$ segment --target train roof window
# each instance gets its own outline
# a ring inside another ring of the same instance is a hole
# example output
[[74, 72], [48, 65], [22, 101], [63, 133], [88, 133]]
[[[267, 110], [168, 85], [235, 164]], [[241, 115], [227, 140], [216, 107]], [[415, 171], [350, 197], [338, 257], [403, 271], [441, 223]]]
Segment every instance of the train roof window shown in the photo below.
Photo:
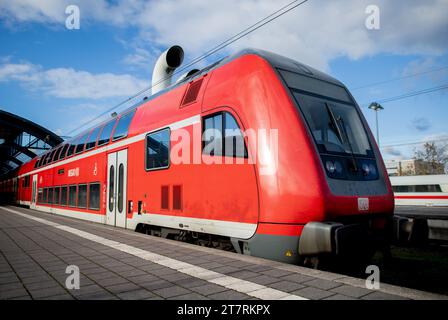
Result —
[[56, 151], [56, 149], [53, 149], [50, 153], [48, 158], [47, 159], [46, 164], [50, 164], [52, 161], [52, 159]]
[[58, 161], [60, 156], [60, 154], [62, 150], [62, 146], [60, 146], [56, 151], [52, 160], [52, 162]]
[[135, 113], [135, 111], [133, 111], [121, 116], [115, 128], [115, 130], [113, 136], [113, 141], [126, 137], [128, 133], [129, 127]]
[[39, 168], [41, 165], [42, 159], [43, 161], [43, 156], [41, 156], [40, 159], [38, 159], [36, 163], [36, 167]]
[[48, 153], [46, 153], [42, 156], [41, 161], [39, 166], [41, 167], [45, 165], [46, 159], [48, 155]]
[[86, 142], [89, 135], [89, 132], [79, 138], [77, 145], [76, 144], [75, 154], [81, 153], [84, 150], [84, 146]]
[[69, 145], [67, 142], [62, 148], [62, 150], [60, 154], [59, 160], [61, 160], [65, 158], [67, 150], [69, 146]]
[[89, 150], [95, 147], [96, 141], [98, 137], [99, 133], [101, 129], [101, 127], [98, 127], [94, 129], [89, 136], [86, 143], [85, 150]]
[[69, 142], [70, 146], [68, 149], [66, 157], [68, 157], [74, 154], [75, 149], [76, 145], [76, 141], [79, 139], [76, 138], [74, 139], [73, 140]]
[[100, 146], [108, 143], [110, 139], [111, 134], [116, 122], [116, 119], [114, 119], [106, 124], [103, 128], [99, 137], [97, 146]]

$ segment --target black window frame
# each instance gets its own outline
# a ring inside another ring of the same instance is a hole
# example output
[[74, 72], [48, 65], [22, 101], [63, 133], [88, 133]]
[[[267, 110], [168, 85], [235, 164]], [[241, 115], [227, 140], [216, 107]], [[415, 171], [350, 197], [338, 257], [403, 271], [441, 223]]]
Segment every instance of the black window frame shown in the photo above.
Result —
[[[150, 133], [146, 134], [145, 139], [145, 171], [152, 171], [169, 169], [171, 164], [170, 158], [171, 146], [171, 128], [169, 127], [164, 127], [166, 128], [159, 129]], [[151, 135], [155, 134], [167, 130], [168, 130], [168, 137], [169, 135], [168, 143], [169, 141], [168, 150], [168, 162], [167, 166], [160, 167], [148, 168], [148, 151], [147, 153], [148, 148], [147, 144], [148, 138]]]
[[67, 151], [70, 145], [71, 144], [67, 143], [62, 146], [62, 150], [61, 152], [58, 160], [62, 160], [65, 159]]
[[[86, 209], [88, 206], [88, 184], [86, 183], [81, 183], [77, 185], [77, 188], [76, 207], [82, 209]], [[82, 206], [80, 206], [80, 194], [81, 196], [80, 189], [81, 187], [85, 187], [85, 192], [84, 205]]]
[[[111, 133], [112, 141], [113, 142], [127, 137], [129, 132], [129, 128], [135, 115], [136, 111], [137, 110], [132, 110], [132, 111], [122, 115], [120, 117], [117, 121], [116, 124], [113, 129], [113, 132]], [[123, 135], [117, 137], [115, 136], [118, 126], [119, 128], [120, 122], [123, 118], [127, 117], [130, 116], [130, 120], [127, 126], [126, 133]]]
[[[54, 201], [54, 188], [52, 187], [50, 187], [48, 188], [47, 203], [53, 205]], [[50, 196], [51, 194], [51, 198]]]
[[[107, 145], [111, 140], [112, 134], [116, 125], [117, 121], [116, 117], [115, 119], [112, 120], [108, 122], [103, 125], [101, 131], [98, 136], [96, 145], [98, 146], [96, 147]], [[112, 123], [113, 125], [109, 133], [108, 140], [104, 140], [104, 142], [102, 143], [100, 143], [100, 138], [101, 138], [105, 128]]]
[[47, 204], [48, 203], [47, 198], [48, 200], [48, 187], [44, 187], [43, 190], [42, 202], [43, 204]]
[[66, 153], [66, 158], [67, 158], [71, 157], [75, 155], [75, 150], [77, 145], [77, 141], [81, 138], [80, 137], [76, 137], [68, 143], [70, 145]]
[[[210, 156], [222, 157], [239, 158], [248, 159], [248, 150], [245, 138], [239, 122], [238, 121], [236, 116], [232, 113], [228, 111], [224, 110], [210, 114], [203, 117], [201, 123], [202, 127], [201, 134], [201, 144], [202, 148], [201, 153]], [[203, 138], [205, 130], [205, 123], [207, 119], [213, 118], [221, 115], [221, 125], [222, 129], [221, 134], [221, 153], [217, 154], [213, 154], [204, 153], [205, 146], [207, 141], [204, 141]], [[241, 133], [242, 138], [244, 143], [244, 156], [236, 155], [237, 150], [233, 150], [235, 154], [231, 155], [226, 155], [226, 137], [227, 139], [226, 132], [227, 128], [226, 127], [226, 114], [232, 117]]]
[[[62, 185], [64, 186], [61, 186], [60, 205], [61, 206], [67, 206], [68, 204], [68, 186], [66, 185]], [[65, 202], [61, 201], [63, 200], [63, 196], [64, 192], [63, 191], [65, 188]]]
[[61, 188], [60, 186], [56, 186], [54, 187], [53, 196], [53, 204], [58, 206], [60, 205], [61, 193]]
[[[88, 204], [87, 208], [90, 210], [99, 211], [101, 206], [101, 183], [99, 182], [88, 183]], [[98, 186], [98, 207], [92, 207], [91, 204], [91, 187], [93, 186]]]
[[58, 161], [59, 159], [60, 153], [62, 150], [62, 146], [59, 146], [56, 150], [56, 151], [53, 156], [51, 161], [52, 163]]
[[[77, 193], [78, 189], [76, 184], [72, 185], [68, 185], [68, 191], [67, 202], [67, 206], [71, 208], [76, 208], [77, 206]], [[70, 204], [70, 189], [74, 187], [75, 189], [75, 194], [74, 196], [75, 204], [73, 205]]]
[[38, 188], [37, 191], [38, 194], [37, 201], [38, 204], [42, 204], [43, 202], [43, 191], [44, 193], [43, 189], [45, 188]]
[[[85, 143], [85, 151], [90, 150], [95, 148], [97, 144], [97, 141], [102, 130], [102, 128], [100, 127], [95, 127], [91, 132]], [[92, 141], [92, 138], [96, 131], [96, 135]], [[93, 142], [93, 146], [88, 146], [92, 144]]]
[[[74, 152], [75, 155], [82, 154], [80, 153], [84, 152], [86, 141], [88, 140], [90, 133], [90, 131], [80, 136], [79, 140], [78, 138], [78, 142], [76, 145]], [[81, 148], [78, 152], [78, 148], [81, 147]]]

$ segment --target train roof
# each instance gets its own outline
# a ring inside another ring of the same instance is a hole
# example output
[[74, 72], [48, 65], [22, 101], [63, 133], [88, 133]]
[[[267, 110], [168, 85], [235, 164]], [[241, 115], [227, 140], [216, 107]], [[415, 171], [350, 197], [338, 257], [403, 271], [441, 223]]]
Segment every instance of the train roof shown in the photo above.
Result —
[[[323, 72], [304, 64], [284, 56], [260, 49], [250, 48], [246, 48], [219, 60], [207, 66], [195, 73], [173, 84], [165, 89], [160, 91], [153, 95], [143, 97], [142, 99], [120, 113], [117, 117], [121, 116], [156, 98], [190, 81], [192, 81], [222, 66], [246, 55], [256, 55], [267, 61], [274, 69], [282, 69], [292, 71], [303, 75], [309, 77], [328, 82], [341, 86], [345, 86], [341, 82]], [[74, 140], [84, 135], [93, 129], [111, 121], [113, 119], [107, 119], [83, 131], [72, 138], [61, 142], [60, 145]]]

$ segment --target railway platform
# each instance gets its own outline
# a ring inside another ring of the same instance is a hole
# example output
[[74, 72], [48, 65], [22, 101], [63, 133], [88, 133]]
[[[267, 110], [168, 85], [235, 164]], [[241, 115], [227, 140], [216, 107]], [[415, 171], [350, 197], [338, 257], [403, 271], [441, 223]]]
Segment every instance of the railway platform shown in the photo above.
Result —
[[[305, 300], [326, 299], [335, 300], [359, 299], [363, 300], [382, 299], [447, 299], [448, 297], [382, 283], [379, 290], [366, 289], [365, 280], [257, 258], [145, 235], [131, 231], [16, 207], [0, 207], [0, 299], [53, 299], [64, 300], [173, 299], [197, 300], [201, 299], [230, 300], [262, 299], [267, 300]], [[66, 272], [68, 266], [76, 266], [80, 273], [80, 289], [67, 289], [66, 282], [70, 274]]]

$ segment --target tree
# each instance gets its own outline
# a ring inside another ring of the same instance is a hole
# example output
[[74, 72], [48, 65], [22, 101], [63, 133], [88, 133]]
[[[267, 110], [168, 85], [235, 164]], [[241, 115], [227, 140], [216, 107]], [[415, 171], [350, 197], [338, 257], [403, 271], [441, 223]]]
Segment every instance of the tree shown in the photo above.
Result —
[[414, 159], [424, 161], [429, 165], [425, 167], [423, 174], [432, 174], [436, 173], [441, 166], [446, 170], [448, 162], [448, 145], [438, 145], [434, 142], [427, 142], [423, 145], [423, 149], [418, 150], [414, 150]]

